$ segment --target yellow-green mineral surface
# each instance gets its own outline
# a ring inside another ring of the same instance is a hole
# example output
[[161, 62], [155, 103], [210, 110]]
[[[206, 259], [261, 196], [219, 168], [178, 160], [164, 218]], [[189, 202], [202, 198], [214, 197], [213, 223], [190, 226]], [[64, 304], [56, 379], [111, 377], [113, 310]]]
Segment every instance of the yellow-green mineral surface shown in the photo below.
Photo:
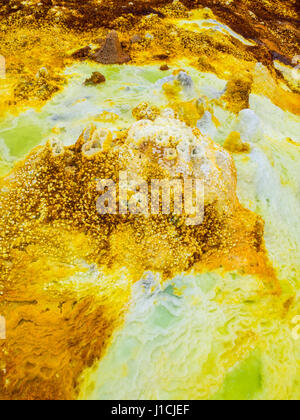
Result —
[[297, 0], [101, 0], [6, 0], [0, 4], [0, 400], [114, 399], [161, 400], [300, 400], [300, 56], [299, 5]]

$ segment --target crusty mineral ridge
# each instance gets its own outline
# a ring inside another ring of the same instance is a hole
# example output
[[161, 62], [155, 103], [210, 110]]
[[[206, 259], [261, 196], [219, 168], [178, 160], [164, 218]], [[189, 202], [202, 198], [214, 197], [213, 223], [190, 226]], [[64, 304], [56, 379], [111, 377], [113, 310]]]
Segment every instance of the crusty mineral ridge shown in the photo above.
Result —
[[230, 154], [207, 137], [202, 136], [198, 130], [186, 126], [186, 124], [176, 119], [159, 117], [153, 122], [148, 120], [142, 120], [136, 123], [130, 128], [126, 142], [132, 150], [133, 154], [142, 153], [143, 158], [137, 159], [128, 159], [127, 168], [133, 177], [144, 177], [147, 173], [149, 166], [155, 162], [166, 174], [170, 180], [178, 177], [202, 180], [205, 186], [205, 205], [213, 205], [220, 215], [228, 213], [230, 207], [232, 213], [237, 206], [236, 189], [236, 176], [234, 163]]
[[122, 64], [130, 61], [130, 57], [124, 52], [121, 45], [116, 31], [111, 31], [107, 36], [102, 47], [94, 54], [94, 60], [100, 63], [105, 64]]
[[[174, 72], [174, 81], [163, 85], [170, 109], [163, 111], [144, 102], [132, 110], [137, 121], [128, 130], [116, 131], [88, 126], [74, 144], [65, 148], [57, 138], [50, 139], [46, 145], [36, 148], [4, 178], [0, 181], [0, 314], [6, 319], [7, 340], [0, 340], [0, 399], [76, 399], [80, 374], [104, 355], [113, 334], [122, 323], [131, 294], [131, 285], [149, 271], [161, 274], [162, 281], [183, 272], [231, 271], [250, 275], [258, 285], [259, 295], [280, 294], [280, 287], [268, 259], [264, 243], [264, 222], [259, 216], [240, 205], [236, 192], [236, 172], [232, 157], [225, 149], [234, 153], [248, 153], [252, 145], [245, 143], [239, 132], [231, 132], [222, 148], [201, 133], [206, 119], [219, 123], [211, 105], [204, 100], [183, 102], [179, 89], [188, 93], [193, 81], [185, 71]], [[129, 60], [125, 47], [136, 65], [155, 62], [157, 69], [166, 59], [171, 68], [175, 59], [189, 58], [197, 70], [214, 74], [228, 81], [226, 91], [214, 103], [248, 120], [251, 94], [264, 95], [282, 109], [300, 114], [297, 81], [282, 85], [283, 78], [274, 66], [274, 59], [296, 66], [299, 52], [299, 2], [295, 0], [131, 0], [6, 0], [0, 6], [1, 55], [7, 58], [7, 90], [13, 94], [0, 96], [0, 114], [13, 106], [39, 106], [64, 86], [63, 69], [72, 62], [71, 51], [75, 60], [92, 58], [97, 41], [113, 30], [95, 54], [100, 63], [123, 63]], [[123, 202], [118, 196], [118, 206], [141, 193], [139, 179], [145, 179], [149, 188], [152, 180], [202, 179], [204, 186], [204, 221], [198, 225], [188, 225], [186, 214], [165, 214], [160, 208], [156, 214], [98, 214], [99, 179], [113, 180], [118, 185], [120, 172], [127, 172], [128, 195]], [[189, 11], [196, 7], [204, 19], [217, 19], [251, 42], [246, 43], [217, 31], [199, 31], [176, 25], [179, 20], [190, 19]], [[185, 123], [172, 117], [177, 114]], [[201, 116], [199, 129], [194, 128]], [[105, 80], [99, 74], [96, 82]], [[119, 32], [123, 49], [115, 31]], [[233, 349], [239, 348], [238, 339]]]

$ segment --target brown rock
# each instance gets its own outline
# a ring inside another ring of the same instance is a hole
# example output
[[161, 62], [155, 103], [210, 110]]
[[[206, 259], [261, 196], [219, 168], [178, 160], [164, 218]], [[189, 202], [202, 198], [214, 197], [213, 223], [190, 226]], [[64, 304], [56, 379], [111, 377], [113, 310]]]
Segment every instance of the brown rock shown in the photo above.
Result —
[[106, 80], [105, 76], [103, 75], [99, 72], [93, 72], [90, 78], [85, 81], [85, 85], [95, 85], [100, 84], [105, 82]]
[[161, 71], [165, 71], [169, 70], [169, 66], [166, 64], [165, 64], [161, 66], [160, 69]]
[[122, 64], [127, 62], [131, 60], [131, 59], [123, 50], [119, 40], [117, 32], [113, 30], [108, 35], [105, 41], [103, 46], [95, 53], [93, 57], [95, 61], [104, 64]]
[[85, 47], [78, 50], [72, 54], [72, 57], [76, 59], [84, 59], [89, 57], [91, 50], [92, 49], [88, 46]]
[[132, 114], [134, 118], [138, 121], [144, 119], [148, 119], [153, 121], [160, 115], [160, 111], [158, 107], [154, 106], [151, 106], [147, 103], [146, 102], [139, 104], [137, 107], [132, 110]]

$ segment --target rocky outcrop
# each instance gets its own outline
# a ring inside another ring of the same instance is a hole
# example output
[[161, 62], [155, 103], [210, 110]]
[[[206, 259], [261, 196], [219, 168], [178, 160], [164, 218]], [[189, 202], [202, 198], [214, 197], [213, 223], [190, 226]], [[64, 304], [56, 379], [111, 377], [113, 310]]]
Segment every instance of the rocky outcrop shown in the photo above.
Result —
[[130, 61], [131, 59], [129, 55], [125, 53], [121, 45], [116, 31], [111, 31], [108, 35], [102, 47], [94, 54], [93, 59], [98, 62], [102, 64], [122, 64]]
[[86, 86], [93, 85], [97, 85], [103, 83], [105, 83], [106, 79], [104, 75], [99, 72], [93, 72], [90, 78], [86, 79], [85, 84]]

